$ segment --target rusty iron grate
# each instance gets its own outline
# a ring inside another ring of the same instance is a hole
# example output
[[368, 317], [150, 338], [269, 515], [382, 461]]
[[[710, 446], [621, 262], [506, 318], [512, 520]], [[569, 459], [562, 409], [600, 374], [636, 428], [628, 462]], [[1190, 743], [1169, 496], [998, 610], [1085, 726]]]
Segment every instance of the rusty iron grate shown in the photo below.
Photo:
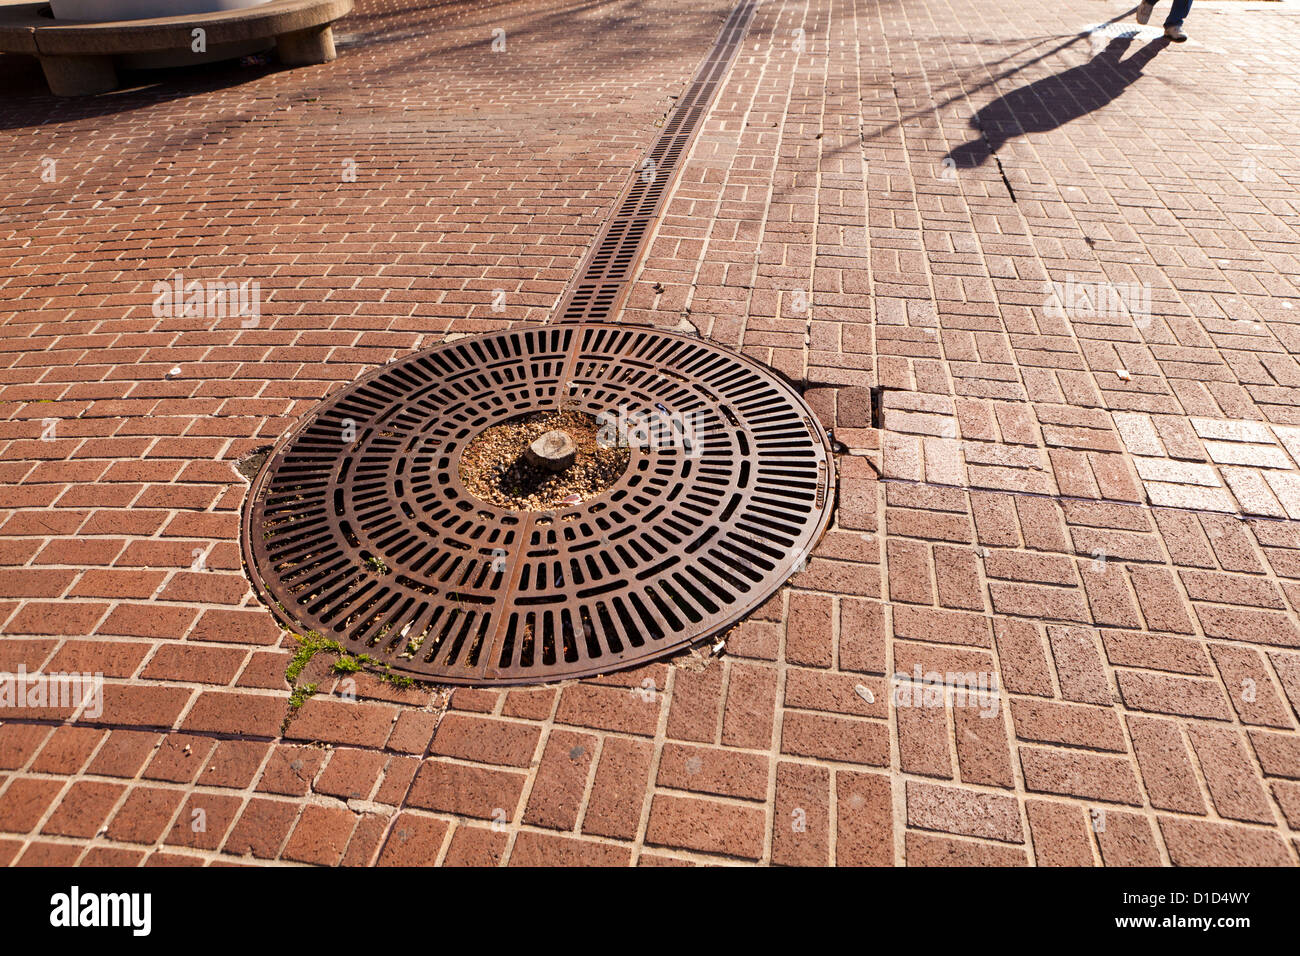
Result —
[[[836, 478], [827, 435], [798, 394], [761, 365], [695, 338], [640, 327], [605, 324], [557, 324], [444, 343], [373, 371], [330, 398], [278, 444], [254, 482], [244, 517], [244, 557], [257, 590], [287, 626], [337, 639], [402, 671], [448, 683], [532, 683], [603, 672], [653, 659], [726, 629], [773, 594], [817, 543], [829, 520]], [[476, 434], [525, 412], [563, 408], [630, 421], [629, 464], [617, 482], [598, 496], [548, 512], [508, 510], [474, 498], [459, 479], [458, 458]]]
[[697, 72], [693, 82], [669, 114], [661, 132], [619, 198], [612, 216], [607, 220], [554, 312], [559, 321], [582, 322], [605, 321], [616, 315], [627, 291], [627, 284], [661, 210], [684, 157], [736, 55], [757, 4], [748, 0], [733, 8], [709, 56]]

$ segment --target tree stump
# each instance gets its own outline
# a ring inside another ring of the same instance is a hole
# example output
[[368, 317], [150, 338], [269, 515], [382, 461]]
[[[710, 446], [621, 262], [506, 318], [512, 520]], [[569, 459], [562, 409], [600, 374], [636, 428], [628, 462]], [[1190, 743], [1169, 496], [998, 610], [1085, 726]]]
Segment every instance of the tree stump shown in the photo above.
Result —
[[568, 434], [561, 430], [553, 430], [545, 433], [533, 441], [525, 451], [525, 458], [530, 464], [553, 473], [562, 472], [573, 463], [576, 453], [576, 445]]

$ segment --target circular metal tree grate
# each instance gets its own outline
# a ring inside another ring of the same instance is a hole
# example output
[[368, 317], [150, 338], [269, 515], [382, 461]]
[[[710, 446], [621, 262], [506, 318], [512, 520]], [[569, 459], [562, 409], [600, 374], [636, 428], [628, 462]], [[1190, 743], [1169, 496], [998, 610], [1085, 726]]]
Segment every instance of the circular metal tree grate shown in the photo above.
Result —
[[[818, 540], [829, 520], [835, 478], [828, 437], [798, 394], [764, 368], [736, 354], [688, 337], [630, 325], [551, 325], [466, 339], [418, 352], [372, 372], [330, 398], [278, 444], [255, 479], [244, 519], [244, 557], [258, 591], [288, 625], [330, 636], [399, 670], [450, 683], [537, 682], [604, 672], [661, 656], [729, 627], [775, 592]], [[594, 497], [547, 512], [511, 510], [476, 499], [461, 482], [458, 458], [476, 434], [530, 411], [570, 409], [598, 417], [606, 439], [628, 444], [629, 465], [613, 486]]]

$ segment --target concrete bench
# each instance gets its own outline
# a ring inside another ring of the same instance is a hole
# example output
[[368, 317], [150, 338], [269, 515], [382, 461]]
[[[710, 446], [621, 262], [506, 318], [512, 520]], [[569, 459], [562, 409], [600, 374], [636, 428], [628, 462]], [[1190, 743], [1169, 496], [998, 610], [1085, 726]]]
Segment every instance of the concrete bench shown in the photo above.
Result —
[[51, 92], [62, 97], [107, 92], [118, 87], [114, 57], [191, 50], [195, 40], [194, 30], [201, 29], [208, 49], [274, 38], [280, 62], [292, 66], [323, 63], [336, 58], [331, 24], [351, 11], [354, 0], [275, 0], [257, 7], [204, 14], [106, 22], [53, 19], [48, 2], [6, 4], [0, 7], [0, 52], [29, 54], [38, 57]]

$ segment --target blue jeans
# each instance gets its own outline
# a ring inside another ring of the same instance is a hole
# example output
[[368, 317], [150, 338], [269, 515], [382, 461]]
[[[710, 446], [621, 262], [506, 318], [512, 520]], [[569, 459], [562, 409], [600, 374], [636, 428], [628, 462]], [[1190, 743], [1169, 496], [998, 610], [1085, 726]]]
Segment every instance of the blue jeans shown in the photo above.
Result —
[[1164, 23], [1164, 27], [1177, 26], [1182, 25], [1191, 8], [1192, 0], [1173, 0], [1170, 12]]

